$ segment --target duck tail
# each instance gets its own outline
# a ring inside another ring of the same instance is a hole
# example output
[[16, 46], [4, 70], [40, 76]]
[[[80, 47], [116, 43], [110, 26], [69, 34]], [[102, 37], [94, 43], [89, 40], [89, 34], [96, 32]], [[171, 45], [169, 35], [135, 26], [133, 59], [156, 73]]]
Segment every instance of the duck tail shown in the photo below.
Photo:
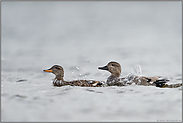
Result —
[[162, 87], [166, 85], [165, 83], [166, 83], [170, 80], [166, 79], [159, 79], [154, 82], [152, 83], [156, 84], [156, 87]]
[[176, 84], [169, 84], [171, 85], [166, 84], [161, 87], [162, 88], [177, 88], [182, 86], [182, 83], [178, 83]]
[[156, 85], [156, 87], [165, 88], [177, 88], [182, 86], [182, 83], [170, 84], [165, 84], [170, 80], [166, 79], [159, 79], [154, 82]]

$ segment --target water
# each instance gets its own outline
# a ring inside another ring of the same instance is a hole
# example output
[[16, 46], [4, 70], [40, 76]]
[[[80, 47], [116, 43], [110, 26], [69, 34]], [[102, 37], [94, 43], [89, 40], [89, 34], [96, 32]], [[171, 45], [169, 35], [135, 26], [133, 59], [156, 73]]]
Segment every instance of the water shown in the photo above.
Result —
[[120, 63], [122, 67], [122, 72], [121, 77], [127, 76], [135, 68], [140, 64], [142, 75], [153, 76], [157, 76], [162, 75], [171, 80], [169, 83], [182, 83], [182, 59], [181, 55], [182, 37], [181, 26], [182, 28], [181, 13], [181, 1], [173, 2], [134, 2], [116, 1], [78, 2], [55, 2], [6, 2], [2, 1], [2, 22], [1, 53], [1, 100], [1, 117], [2, 121], [104, 121], [178, 121], [182, 121], [182, 88], [177, 88], [173, 89], [139, 86], [135, 85], [124, 87], [112, 87], [98, 88], [76, 87], [64, 86], [66, 87], [52, 87], [53, 74], [45, 73], [41, 70], [49, 68], [55, 64], [61, 65], [65, 71], [64, 80], [91, 79], [105, 81], [110, 74], [106, 71], [96, 69], [100, 66], [104, 66], [110, 61], [116, 61]]

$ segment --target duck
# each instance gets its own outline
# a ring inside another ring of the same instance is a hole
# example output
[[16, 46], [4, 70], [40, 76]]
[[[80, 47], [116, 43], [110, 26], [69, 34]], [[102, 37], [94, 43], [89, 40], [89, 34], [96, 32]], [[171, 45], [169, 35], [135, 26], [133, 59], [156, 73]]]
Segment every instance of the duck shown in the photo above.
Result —
[[111, 74], [108, 78], [106, 82], [106, 86], [123, 86], [130, 85], [134, 83], [138, 85], [151, 86], [162, 87], [166, 87], [168, 86], [164, 83], [166, 83], [170, 80], [162, 78], [162, 76], [149, 77], [143, 76], [139, 76], [132, 74], [128, 75], [127, 77], [119, 78], [121, 74], [121, 66], [118, 62], [112, 61], [110, 62], [106, 65], [102, 67], [98, 67], [98, 69], [103, 70], [105, 70], [111, 73]]
[[53, 79], [53, 85], [56, 86], [61, 87], [59, 86], [64, 86], [68, 85], [73, 86], [90, 87], [103, 87], [104, 83], [103, 85], [103, 82], [99, 81], [89, 80], [82, 80], [66, 81], [64, 79], [64, 70], [62, 66], [58, 65], [54, 65], [50, 68], [42, 71], [51, 73], [55, 74], [56, 77]]

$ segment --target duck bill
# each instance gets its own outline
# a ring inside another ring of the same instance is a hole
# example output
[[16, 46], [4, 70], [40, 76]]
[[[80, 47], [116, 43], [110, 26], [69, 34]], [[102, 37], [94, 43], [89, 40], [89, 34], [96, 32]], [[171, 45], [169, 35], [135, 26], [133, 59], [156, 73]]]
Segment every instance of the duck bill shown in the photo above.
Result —
[[98, 69], [104, 70], [108, 70], [108, 67], [106, 66], [102, 67], [98, 67]]
[[46, 70], [42, 70], [45, 72], [52, 72], [52, 70], [48, 70], [50, 69]]

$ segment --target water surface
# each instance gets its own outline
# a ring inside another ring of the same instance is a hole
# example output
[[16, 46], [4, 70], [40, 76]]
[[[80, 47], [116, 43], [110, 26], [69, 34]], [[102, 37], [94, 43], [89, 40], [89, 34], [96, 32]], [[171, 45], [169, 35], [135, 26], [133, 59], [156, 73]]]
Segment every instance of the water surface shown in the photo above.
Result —
[[141, 66], [143, 75], [152, 76], [162, 75], [171, 80], [169, 83], [182, 83], [182, 59], [181, 55], [182, 37], [181, 5], [181, 1], [171, 2], [154, 2], [98, 1], [90, 1], [70, 2], [59, 1], [50, 2], [6, 2], [2, 1], [2, 19], [1, 23], [2, 27], [1, 48], [1, 100], [2, 121], [122, 121], [126, 122], [131, 121], [182, 121], [182, 88], [169, 89], [165, 88], [164, 89], [153, 87], [138, 86], [95, 88], [64, 86], [66, 87], [52, 87], [53, 74], [45, 73], [41, 70], [49, 68], [55, 64], [63, 66], [65, 73], [65, 80], [86, 79], [91, 79], [105, 81], [110, 74], [106, 71], [96, 69], [100, 66], [104, 66], [110, 61], [116, 61], [120, 63], [122, 67], [122, 72], [121, 77], [127, 76], [137, 65]]

